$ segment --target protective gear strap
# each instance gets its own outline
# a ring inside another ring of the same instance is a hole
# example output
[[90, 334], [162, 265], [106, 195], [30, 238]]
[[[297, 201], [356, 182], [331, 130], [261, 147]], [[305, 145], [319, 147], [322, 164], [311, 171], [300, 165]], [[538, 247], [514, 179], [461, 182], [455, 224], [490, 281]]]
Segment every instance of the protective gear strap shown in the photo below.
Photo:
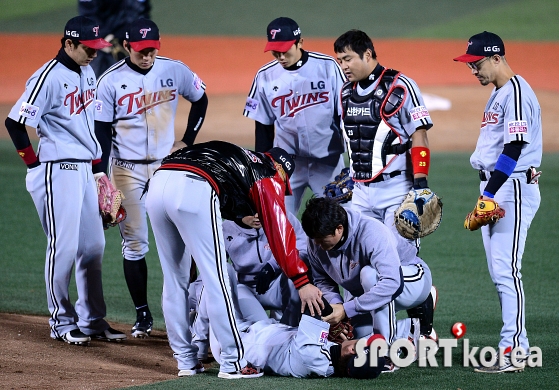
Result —
[[430, 162], [430, 150], [426, 147], [411, 147], [411, 156], [413, 171], [414, 174], [422, 173], [428, 175]]

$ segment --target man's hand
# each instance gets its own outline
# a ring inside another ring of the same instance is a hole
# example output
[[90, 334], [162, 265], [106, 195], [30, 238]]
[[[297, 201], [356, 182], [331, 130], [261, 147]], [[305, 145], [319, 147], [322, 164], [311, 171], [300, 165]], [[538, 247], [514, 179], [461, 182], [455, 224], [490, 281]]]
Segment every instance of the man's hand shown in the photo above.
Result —
[[315, 316], [315, 310], [319, 315], [324, 307], [321, 297], [322, 297], [322, 292], [318, 288], [313, 285], [309, 283], [298, 289], [298, 291], [302, 304], [301, 309], [301, 313], [303, 313], [308, 305], [311, 316]]
[[332, 325], [333, 325], [337, 324], [346, 318], [346, 314], [342, 303], [338, 304], [331, 304], [333, 311], [330, 315], [323, 317], [322, 316], [322, 320]]

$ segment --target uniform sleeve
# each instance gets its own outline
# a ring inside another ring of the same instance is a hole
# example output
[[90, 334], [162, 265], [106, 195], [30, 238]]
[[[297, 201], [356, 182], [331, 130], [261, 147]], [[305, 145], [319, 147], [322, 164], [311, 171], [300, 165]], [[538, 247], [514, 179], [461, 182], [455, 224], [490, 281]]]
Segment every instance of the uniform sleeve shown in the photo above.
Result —
[[181, 82], [178, 88], [179, 94], [189, 101], [191, 102], [195, 102], [199, 101], [205, 92], [206, 86], [200, 77], [184, 64], [180, 63], [179, 68]]
[[296, 246], [299, 252], [300, 257], [309, 267], [307, 248], [307, 237], [302, 227], [301, 223], [293, 213], [287, 212], [288, 218], [292, 225], [295, 231], [296, 239]]
[[377, 281], [370, 290], [366, 291], [360, 296], [344, 304], [344, 308], [349, 318], [361, 312], [369, 312], [383, 306], [393, 300], [401, 292], [402, 278], [399, 254], [398, 256], [396, 239], [388, 228], [375, 220], [376, 224], [368, 228], [368, 231], [374, 232], [375, 237], [361, 237], [359, 242], [365, 242], [369, 245], [374, 244], [370, 249], [365, 248], [364, 253], [368, 253], [368, 258], [365, 265], [373, 267], [377, 273], [378, 277]]
[[402, 75], [397, 79], [397, 85], [403, 86], [406, 91], [406, 96], [402, 107], [398, 113], [401, 125], [403, 126], [407, 134], [411, 135], [417, 128], [422, 127], [428, 129], [432, 127], [433, 125], [430, 115], [425, 105], [425, 103], [418, 86], [414, 81]]
[[[343, 86], [347, 80], [341, 69], [335, 61], [334, 63], [332, 72], [334, 73], [333, 78], [334, 79], [332, 84], [334, 88], [333, 93], [335, 98], [334, 105], [336, 111], [335, 116], [337, 121], [341, 121], [342, 112], [341, 99], [341, 90]], [[337, 123], [342, 127], [341, 126], [340, 122]]]
[[316, 254], [312, 243], [310, 243], [310, 239], [308, 239], [308, 258], [312, 274], [313, 284], [321, 290], [325, 299], [331, 304], [336, 304], [343, 303], [343, 300], [339, 292], [339, 286], [328, 274], [324, 269], [320, 263], [320, 261]]
[[539, 107], [537, 112], [534, 112], [534, 107], [531, 107], [529, 99], [526, 95], [522, 93], [521, 86], [517, 78], [513, 77], [510, 81], [513, 90], [507, 95], [505, 107], [503, 107], [504, 143], [509, 143], [515, 141], [519, 141], [531, 143], [531, 138], [535, 130], [531, 126], [535, 118], [539, 118]]
[[255, 77], [245, 104], [243, 115], [261, 123], [264, 125], [273, 125], [276, 118], [270, 105], [266, 98], [266, 96], [262, 91], [264, 86], [265, 80], [262, 80], [262, 74], [260, 71]]
[[25, 90], [24, 92], [18, 101], [12, 108], [8, 117], [21, 124], [35, 128], [38, 127], [41, 117], [50, 111], [51, 101], [54, 91], [51, 90], [50, 77], [45, 80], [42, 85], [38, 85], [40, 81], [37, 73], [27, 81]]
[[97, 98], [95, 106], [95, 120], [101, 122], [105, 122], [112, 123], [114, 119], [115, 115], [115, 108], [116, 104], [115, 99], [115, 94], [113, 86], [111, 85], [111, 81], [110, 77], [107, 76], [100, 78], [97, 84]]
[[286, 214], [284, 201], [285, 185], [277, 173], [273, 178], [265, 178], [256, 182], [251, 189], [249, 196], [256, 206], [256, 210], [260, 216], [262, 225], [269, 242], [270, 248], [277, 262], [283, 271], [293, 282], [297, 289], [309, 283], [307, 272], [308, 268], [300, 257], [296, 245], [296, 238], [295, 231], [288, 219]]

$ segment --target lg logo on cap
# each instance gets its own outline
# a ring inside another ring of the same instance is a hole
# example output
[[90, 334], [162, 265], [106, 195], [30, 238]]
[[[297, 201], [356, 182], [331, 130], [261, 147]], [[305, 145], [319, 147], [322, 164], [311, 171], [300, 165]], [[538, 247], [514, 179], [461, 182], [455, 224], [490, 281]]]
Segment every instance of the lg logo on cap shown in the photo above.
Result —
[[486, 46], [485, 48], [484, 46], [484, 51], [487, 52], [500, 52], [500, 48], [497, 46]]

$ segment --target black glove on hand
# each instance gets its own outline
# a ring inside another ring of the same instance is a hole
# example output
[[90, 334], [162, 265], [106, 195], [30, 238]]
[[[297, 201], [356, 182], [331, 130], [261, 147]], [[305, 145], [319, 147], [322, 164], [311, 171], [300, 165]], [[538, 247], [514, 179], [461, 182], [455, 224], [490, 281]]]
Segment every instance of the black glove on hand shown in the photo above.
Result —
[[275, 274], [273, 267], [267, 263], [261, 270], [256, 277], [256, 292], [261, 295], [266, 293], [270, 286], [270, 285], [274, 278]]

